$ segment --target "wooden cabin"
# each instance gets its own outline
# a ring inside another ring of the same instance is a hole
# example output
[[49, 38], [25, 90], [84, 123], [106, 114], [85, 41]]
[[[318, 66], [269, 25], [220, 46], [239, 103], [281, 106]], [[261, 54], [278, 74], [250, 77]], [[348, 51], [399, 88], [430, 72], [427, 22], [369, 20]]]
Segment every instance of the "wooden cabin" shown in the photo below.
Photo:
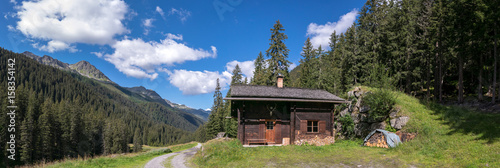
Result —
[[238, 123], [238, 133], [237, 137], [243, 145], [257, 144], [274, 145], [272, 144], [281, 145], [294, 144], [299, 138], [333, 136], [334, 132], [334, 109], [337, 104], [346, 102], [345, 100], [334, 95], [324, 90], [283, 87], [283, 78], [279, 76], [277, 86], [234, 85], [232, 86], [230, 91], [231, 97], [224, 99], [231, 100], [232, 117], [237, 117]]

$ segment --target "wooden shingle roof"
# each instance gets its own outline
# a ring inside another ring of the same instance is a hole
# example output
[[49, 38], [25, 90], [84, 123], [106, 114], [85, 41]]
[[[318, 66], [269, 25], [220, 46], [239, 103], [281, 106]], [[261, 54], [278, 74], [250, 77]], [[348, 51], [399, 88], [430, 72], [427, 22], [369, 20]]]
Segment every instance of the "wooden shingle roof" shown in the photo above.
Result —
[[225, 99], [230, 100], [243, 100], [266, 101], [285, 101], [308, 102], [319, 102], [342, 103], [347, 102], [343, 99], [324, 90], [314, 89], [296, 88], [292, 88], [288, 87], [280, 88], [273, 86], [267, 86], [245, 85], [232, 85], [230, 91], [231, 97]]

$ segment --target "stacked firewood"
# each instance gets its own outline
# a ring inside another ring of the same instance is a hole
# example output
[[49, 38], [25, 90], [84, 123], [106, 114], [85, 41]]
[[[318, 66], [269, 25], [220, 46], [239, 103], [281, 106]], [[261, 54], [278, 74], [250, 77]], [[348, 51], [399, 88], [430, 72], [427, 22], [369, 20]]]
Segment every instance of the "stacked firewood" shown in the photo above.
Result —
[[295, 145], [303, 145], [307, 144], [310, 145], [321, 146], [325, 145], [332, 144], [335, 142], [335, 138], [332, 136], [330, 136], [322, 134], [317, 135], [311, 134], [310, 135], [304, 134], [300, 134], [296, 136]]
[[397, 135], [400, 137], [401, 142], [407, 142], [415, 138], [417, 134], [415, 133], [407, 133], [399, 131], [397, 131], [396, 134]]
[[366, 141], [364, 145], [366, 146], [373, 147], [389, 148], [387, 144], [385, 136], [380, 132], [376, 132]]

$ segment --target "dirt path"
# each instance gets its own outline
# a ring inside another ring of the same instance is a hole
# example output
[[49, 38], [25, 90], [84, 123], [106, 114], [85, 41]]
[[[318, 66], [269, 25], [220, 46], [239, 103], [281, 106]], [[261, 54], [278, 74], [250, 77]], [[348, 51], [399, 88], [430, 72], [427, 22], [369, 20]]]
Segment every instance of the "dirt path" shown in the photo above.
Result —
[[172, 156], [174, 157], [171, 161], [171, 163], [172, 167], [177, 168], [184, 168], [188, 167], [183, 163], [186, 161], [185, 159], [190, 157], [194, 155], [201, 147], [201, 145], [199, 142], [198, 145], [192, 148], [182, 151], [168, 154], [160, 156], [157, 157], [148, 162], [144, 167], [147, 168], [164, 168], [162, 162], [166, 159]]

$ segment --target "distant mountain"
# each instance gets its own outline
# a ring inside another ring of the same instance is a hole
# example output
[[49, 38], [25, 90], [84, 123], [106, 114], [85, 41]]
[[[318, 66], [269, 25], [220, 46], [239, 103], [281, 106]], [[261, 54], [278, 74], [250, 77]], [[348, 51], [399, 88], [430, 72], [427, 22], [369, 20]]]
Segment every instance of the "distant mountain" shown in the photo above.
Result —
[[158, 94], [154, 91], [150, 89], [147, 89], [142, 86], [138, 86], [140, 87], [125, 88], [128, 90], [140, 96], [140, 99], [142, 99], [150, 101], [154, 101], [160, 103], [178, 110], [186, 112], [194, 115], [202, 119], [207, 122], [210, 112], [202, 109], [195, 109], [182, 104], [180, 104], [174, 103], [166, 99], [164, 99]]
[[74, 64], [69, 65], [69, 67], [73, 70], [77, 71], [80, 74], [87, 77], [98, 80], [110, 82], [111, 80], [106, 76], [99, 70], [94, 66], [88, 62], [86, 61], [81, 61]]
[[[174, 123], [168, 122], [167, 123], [180, 128], [190, 128], [186, 130], [192, 131], [208, 119], [209, 112], [201, 109], [193, 109], [183, 105], [176, 104], [162, 98], [159, 94], [152, 90], [142, 86], [127, 88], [128, 87], [123, 87], [113, 82], [105, 75], [93, 65], [86, 61], [81, 61], [74, 64], [68, 64], [53, 58], [47, 55], [41, 57], [26, 50], [23, 54], [28, 57], [41, 63], [47, 65], [66, 71], [82, 75], [83, 76], [103, 82], [101, 84], [112, 91], [137, 102], [152, 103], [158, 103], [164, 106], [160, 108], [167, 111], [167, 114], [161, 114], [162, 118], [175, 118], [168, 115], [173, 115], [177, 117], [181, 117], [185, 119], [184, 121], [175, 121]], [[186, 119], [189, 122], [188, 126], [181, 126]], [[174, 113], [168, 113], [170, 112], [176, 112]]]
[[53, 58], [47, 55], [45, 55], [42, 57], [39, 56], [27, 51], [21, 53], [43, 64], [51, 66], [59, 69], [77, 73], [83, 76], [101, 81], [107, 82], [111, 82], [112, 81], [93, 65], [86, 61], [82, 61], [78, 62], [75, 64], [68, 64]]
[[163, 102], [163, 100], [159, 94], [154, 91], [150, 89], [146, 89], [146, 88], [142, 86], [138, 86], [138, 87], [125, 88], [130, 91], [138, 94], [142, 97], [146, 99], [149, 99], [160, 102]]
[[169, 104], [169, 105], [173, 107], [184, 111], [195, 115], [201, 118], [205, 121], [207, 121], [211, 111], [206, 110], [202, 109], [195, 109], [182, 104], [173, 103], [166, 99], [163, 100]]

